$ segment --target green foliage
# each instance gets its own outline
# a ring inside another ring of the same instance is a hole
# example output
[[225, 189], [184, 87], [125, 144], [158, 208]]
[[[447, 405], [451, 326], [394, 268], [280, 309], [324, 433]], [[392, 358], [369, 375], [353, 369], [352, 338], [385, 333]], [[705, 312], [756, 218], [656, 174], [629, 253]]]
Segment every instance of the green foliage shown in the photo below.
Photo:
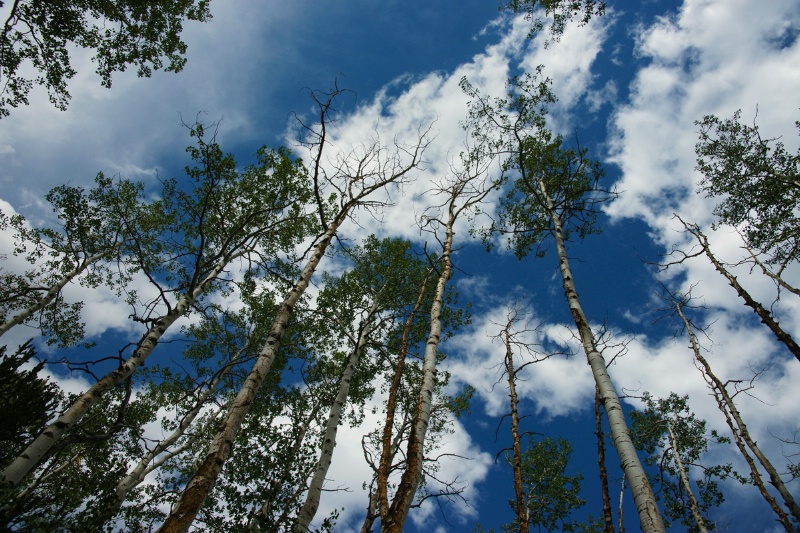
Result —
[[0, 419], [0, 467], [5, 468], [23, 449], [26, 443], [33, 439], [43, 428], [53, 415], [63, 399], [57, 385], [39, 377], [38, 373], [42, 370], [45, 362], [39, 362], [28, 370], [22, 369], [35, 355], [35, 350], [29, 341], [17, 349], [15, 353], [6, 355], [6, 346], [0, 347], [0, 411], [3, 415]]
[[557, 41], [563, 33], [568, 23], [580, 15], [580, 24], [587, 24], [593, 16], [602, 16], [605, 12], [606, 4], [604, 0], [511, 0], [500, 8], [516, 13], [524, 13], [527, 19], [532, 21], [532, 26], [528, 38], [532, 38], [544, 28], [545, 20], [540, 16], [543, 10], [545, 17], [552, 17], [553, 21], [549, 31], [551, 36], [546, 45], [553, 41]]
[[[120, 293], [138, 267], [129, 263], [126, 268], [119, 268], [121, 258], [136, 250], [141, 251], [148, 249], [148, 243], [141, 237], [134, 242], [128, 229], [138, 224], [144, 206], [142, 185], [125, 180], [111, 180], [101, 173], [95, 178], [96, 186], [87, 192], [83, 188], [64, 185], [52, 189], [45, 197], [50, 204], [58, 222], [50, 227], [34, 228], [19, 214], [8, 216], [0, 211], [0, 230], [11, 230], [15, 244], [12, 253], [32, 266], [23, 272], [14, 269], [0, 270], [0, 318], [3, 322], [36, 305], [52, 290], [65, 282], [74, 282], [91, 289], [104, 284]], [[55, 344], [63, 348], [79, 344], [84, 338], [84, 325], [81, 319], [82, 302], [67, 302], [59, 289], [50, 302], [21, 323], [37, 326], [49, 344]]]
[[[710, 510], [722, 504], [724, 497], [717, 482], [732, 477], [742, 482], [746, 481], [735, 472], [730, 464], [706, 467], [700, 464], [701, 457], [708, 449], [709, 441], [725, 442], [714, 433], [707, 434], [705, 420], [698, 419], [689, 407], [688, 396], [681, 397], [674, 393], [665, 399], [654, 399], [646, 392], [643, 398], [645, 405], [644, 411], [631, 412], [631, 436], [635, 446], [649, 455], [644, 463], [659, 470], [652, 477], [652, 485], [659, 488], [657, 495], [663, 497], [665, 509], [664, 517], [669, 521], [678, 521], [692, 532], [699, 530], [691, 511], [675, 458], [677, 452], [689, 477], [689, 468], [702, 471], [702, 477], [694, 481], [697, 488], [695, 492], [699, 508], [709, 529], [713, 529], [713, 522], [706, 517]], [[669, 433], [669, 426], [675, 434], [677, 449], [673, 446]]]
[[[0, 95], [0, 117], [9, 115], [10, 108], [28, 104], [28, 95], [34, 84], [43, 86], [47, 89], [50, 100], [58, 109], [65, 110], [70, 98], [66, 83], [77, 73], [70, 63], [70, 47], [77, 46], [95, 51], [94, 60], [103, 86], [111, 87], [113, 73], [126, 70], [130, 66], [136, 67], [139, 76], [149, 77], [153, 70], [163, 69], [166, 61], [166, 71], [179, 72], [185, 66], [187, 46], [180, 38], [184, 20], [206, 21], [210, 19], [209, 0], [182, 0], [167, 2], [151, 0], [118, 0], [99, 2], [80, 0], [53, 1], [47, 0], [15, 0], [0, 35], [0, 75], [3, 85]], [[27, 78], [23, 73], [25, 64], [31, 64], [37, 72], [35, 78]]]
[[800, 204], [800, 151], [794, 155], [787, 151], [782, 143], [773, 139], [762, 139], [757, 125], [749, 126], [740, 122], [741, 111], [737, 111], [732, 118], [722, 120], [712, 114], [695, 123], [700, 126], [700, 139], [696, 146], [697, 170], [703, 174], [698, 190], [720, 200], [713, 213], [720, 218], [718, 224], [726, 224], [740, 229], [747, 244], [757, 253], [767, 254], [767, 263], [784, 265], [800, 259], [800, 216], [797, 209]]
[[[567, 475], [566, 471], [571, 453], [571, 446], [568, 440], [547, 438], [531, 444], [523, 451], [521, 458], [522, 476], [529, 516], [529, 522], [532, 527], [552, 531], [575, 531], [579, 525], [569, 518], [572, 511], [584, 505], [586, 501], [579, 497], [582, 475]], [[519, 530], [519, 524], [515, 522], [502, 528], [507, 533]], [[512, 509], [516, 509], [516, 500], [509, 500]]]
[[520, 259], [533, 251], [538, 257], [544, 255], [543, 240], [555, 231], [553, 216], [560, 219], [565, 239], [576, 233], [581, 239], [589, 234], [598, 232], [594, 205], [607, 199], [612, 193], [598, 189], [598, 183], [604, 174], [601, 164], [588, 158], [588, 150], [584, 148], [564, 148], [562, 136], [554, 136], [546, 127], [547, 106], [555, 101], [548, 79], [541, 78], [541, 67], [536, 74], [512, 79], [507, 97], [490, 100], [480, 94], [465, 80], [461, 81], [462, 88], [472, 99], [470, 106], [470, 123], [474, 135], [501, 154], [507, 154], [503, 164], [504, 182], [511, 181], [511, 185], [502, 199], [498, 217], [489, 228], [473, 229], [491, 249], [493, 236], [497, 234], [510, 235], [509, 245]]

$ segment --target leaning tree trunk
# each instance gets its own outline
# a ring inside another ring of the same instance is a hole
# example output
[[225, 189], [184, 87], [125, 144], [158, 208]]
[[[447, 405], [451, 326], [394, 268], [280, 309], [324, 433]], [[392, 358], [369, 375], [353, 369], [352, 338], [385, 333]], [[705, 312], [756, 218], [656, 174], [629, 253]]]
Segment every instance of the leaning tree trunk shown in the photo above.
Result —
[[567, 256], [561, 221], [542, 180], [539, 180], [540, 191], [545, 201], [548, 214], [553, 223], [560, 270], [562, 277], [565, 296], [590, 366], [607, 415], [613, 441], [632, 492], [638, 513], [642, 530], [646, 533], [666, 532], [661, 518], [655, 498], [630, 436], [624, 414], [617, 394], [607, 370], [605, 360], [597, 348], [595, 338], [580, 302]]
[[2, 485], [11, 488], [16, 487], [24, 477], [40, 463], [46, 455], [68, 430], [75, 426], [90, 409], [108, 392], [134, 373], [136, 369], [144, 363], [168, 328], [184, 315], [233, 258], [225, 256], [192, 292], [182, 297], [171, 311], [153, 324], [145, 335], [143, 340], [132, 356], [117, 369], [109, 373], [73, 402], [71, 406], [39, 435], [6, 469], [3, 474]]
[[184, 533], [188, 530], [208, 495], [232, 450], [233, 444], [246, 415], [264, 379], [270, 370], [279, 348], [295, 306], [308, 286], [311, 278], [340, 226], [344, 221], [349, 210], [345, 208], [328, 228], [306, 265], [298, 281], [287, 294], [275, 317], [266, 341], [252, 369], [245, 380], [237, 396], [231, 401], [227, 415], [221, 424], [211, 443], [207, 454], [188, 483], [171, 513], [158, 531], [162, 533]]
[[683, 312], [682, 303], [677, 301], [676, 308], [687, 329], [695, 358], [702, 366], [697, 368], [702, 372], [704, 378], [710, 387], [732, 433], [734, 441], [750, 468], [752, 480], [765, 500], [771, 507], [788, 533], [796, 531], [787, 514], [767, 490], [757, 466], [748, 452], [749, 448], [767, 472], [771, 483], [783, 498], [784, 502], [796, 520], [800, 522], [800, 508], [786, 487], [774, 466], [763, 453], [751, 437], [748, 429], [725, 385], [713, 372], [709, 363], [703, 356], [691, 323]]
[[397, 407], [397, 399], [402, 382], [411, 331], [416, 315], [423, 302], [428, 282], [435, 271], [431, 268], [423, 281], [416, 301], [405, 323], [401, 336], [401, 341], [398, 351], [397, 361], [392, 381], [388, 393], [386, 416], [382, 433], [381, 448], [381, 455], [376, 475], [376, 495], [377, 507], [382, 520], [386, 520], [389, 513], [388, 487], [391, 464], [396, 451], [393, 442], [392, 436]]
[[374, 328], [373, 320], [378, 310], [377, 300], [369, 311], [367, 316], [361, 324], [361, 332], [343, 371], [338, 391], [331, 406], [322, 441], [320, 456], [311, 481], [309, 485], [305, 501], [298, 515], [297, 523], [294, 529], [296, 533], [306, 533], [318, 509], [323, 485], [331, 463], [332, 457], [336, 444], [336, 438], [339, 424], [349, 396], [350, 384], [364, 349]]
[[407, 463], [388, 513], [382, 520], [381, 529], [386, 533], [401, 533], [411, 505], [419, 485], [424, 457], [424, 442], [431, 413], [436, 377], [437, 352], [442, 328], [441, 316], [443, 307], [446, 285], [452, 273], [451, 255], [454, 236], [453, 226], [456, 218], [453, 204], [454, 196], [450, 203], [448, 220], [441, 259], [442, 269], [434, 294], [430, 315], [430, 328], [425, 350], [422, 372], [422, 382], [420, 386], [415, 415], [412, 423], [406, 456]]
[[688, 224], [678, 217], [689, 232], [693, 234], [698, 241], [706, 255], [719, 273], [724, 276], [742, 299], [746, 306], [750, 307], [758, 316], [763, 323], [771, 330], [776, 338], [785, 345], [797, 360], [800, 361], [800, 346], [789, 333], [780, 326], [778, 322], [766, 308], [752, 297], [746, 289], [739, 283], [737, 278], [729, 272], [711, 251], [706, 235], [702, 233], [697, 225]]
[[677, 441], [671, 424], [668, 421], [667, 427], [675, 458], [675, 462], [690, 505], [690, 509], [697, 526], [701, 533], [708, 533], [705, 522], [700, 513], [699, 505], [693, 493], [688, 475], [681, 460]]

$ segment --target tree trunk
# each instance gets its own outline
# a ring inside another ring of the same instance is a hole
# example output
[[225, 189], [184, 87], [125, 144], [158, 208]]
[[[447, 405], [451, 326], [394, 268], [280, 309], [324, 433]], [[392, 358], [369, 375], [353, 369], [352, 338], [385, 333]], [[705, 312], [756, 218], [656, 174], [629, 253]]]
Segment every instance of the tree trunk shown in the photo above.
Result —
[[697, 526], [701, 533], [708, 533], [705, 523], [701, 515], [698, 503], [693, 493], [689, 478], [681, 460], [677, 441], [671, 424], [667, 421], [667, 426], [673, 451], [675, 458], [675, 463], [679, 472], [679, 475], [689, 501], [691, 511]]
[[436, 381], [436, 373], [437, 353], [442, 329], [441, 316], [446, 285], [452, 273], [451, 255], [454, 236], [453, 227], [456, 217], [453, 204], [456, 196], [454, 192], [449, 207], [448, 221], [446, 225], [446, 232], [441, 259], [442, 269], [435, 291], [430, 313], [430, 330], [426, 345], [422, 370], [422, 382], [420, 387], [415, 415], [412, 423], [407, 450], [407, 463], [388, 513], [382, 520], [381, 528], [384, 533], [401, 533], [412, 502], [418, 488], [424, 456], [424, 441], [427, 432]]
[[505, 339], [506, 351], [505, 362], [508, 379], [511, 413], [512, 453], [512, 463], [514, 478], [514, 485], [516, 504], [516, 513], [520, 533], [529, 533], [529, 518], [522, 478], [521, 453], [521, 446], [519, 430], [519, 418], [517, 408], [518, 401], [516, 389], [516, 374], [514, 366], [509, 329], [511, 325], [510, 319], [505, 330]]
[[738, 281], [736, 277], [732, 275], [712, 253], [706, 236], [702, 233], [697, 225], [688, 224], [678, 217], [686, 229], [694, 235], [702, 247], [705, 254], [710, 260], [717, 271], [725, 277], [738, 294], [744, 301], [745, 305], [749, 307], [758, 315], [760, 319], [773, 333], [777, 339], [785, 345], [798, 361], [800, 361], [800, 347], [790, 334], [783, 329], [768, 310], [758, 302], [754, 300], [751, 296]]
[[613, 525], [613, 515], [610, 500], [608, 477], [605, 461], [605, 448], [604, 433], [602, 428], [601, 397], [597, 386], [595, 389], [595, 401], [594, 406], [595, 410], [596, 432], [598, 451], [598, 460], [599, 472], [603, 505], [604, 527], [605, 533], [615, 533]]
[[324, 255], [326, 250], [339, 227], [344, 221], [349, 210], [345, 208], [327, 230], [313, 252], [302, 273], [299, 280], [286, 296], [278, 311], [271, 327], [269, 335], [253, 367], [236, 397], [231, 401], [227, 415], [221, 424], [210, 445], [208, 453], [188, 483], [171, 513], [158, 531], [164, 533], [187, 532], [214, 484], [225, 462], [230, 454], [237, 434], [258, 390], [271, 367], [296, 304], [308, 286], [311, 278]]
[[613, 440], [630, 487], [639, 516], [641, 528], [646, 533], [666, 532], [654, 495], [630, 437], [624, 413], [614, 386], [607, 371], [605, 360], [597, 348], [595, 339], [587, 318], [582, 309], [568, 260], [565, 246], [561, 221], [542, 180], [539, 180], [539, 187], [554, 227], [554, 233], [565, 295], [582, 343], [606, 412]]
[[182, 297], [169, 313], [155, 322], [145, 335], [144, 339], [133, 355], [117, 369], [109, 373], [78, 398], [58, 419], [47, 427], [4, 471], [2, 484], [11, 488], [16, 487], [29, 472], [34, 469], [64, 434], [68, 430], [77, 424], [88, 411], [101, 399], [104, 394], [132, 375], [135, 370], [144, 363], [168, 328], [177, 320], [187, 312], [190, 307], [207, 289], [210, 284], [233, 258], [227, 257], [216, 265], [209, 275], [189, 294]]
[[795, 529], [786, 513], [767, 490], [756, 465], [747, 450], [749, 448], [757, 458], [769, 475], [771, 484], [776, 488], [796, 520], [800, 521], [800, 508], [785, 486], [777, 471], [750, 436], [749, 432], [724, 383], [714, 374], [708, 361], [702, 356], [698, 342], [691, 323], [682, 311], [682, 302], [676, 302], [676, 308], [687, 329], [695, 358], [700, 364], [702, 368], [698, 368], [712, 391], [720, 409], [725, 417], [736, 444], [750, 468], [752, 480], [765, 500], [769, 504], [788, 533], [793, 533]]
[[374, 329], [373, 321], [378, 311], [377, 299], [361, 324], [361, 331], [356, 345], [352, 351], [342, 374], [339, 389], [331, 407], [323, 436], [320, 456], [303, 505], [298, 515], [298, 520], [295, 528], [295, 533], [306, 533], [318, 509], [323, 485], [331, 463], [332, 457], [336, 444], [336, 438], [343, 411], [347, 403], [351, 381], [369, 337]]
[[388, 520], [389, 509], [388, 492], [388, 480], [390, 472], [392, 459], [395, 453], [392, 441], [392, 435], [397, 406], [397, 397], [402, 381], [411, 330], [416, 315], [423, 301], [428, 282], [434, 271], [431, 269], [426, 276], [420, 289], [418, 297], [410, 313], [403, 330], [393, 379], [388, 392], [386, 415], [382, 436], [382, 443], [381, 456], [378, 470], [376, 474], [376, 496], [378, 508], [382, 521]]

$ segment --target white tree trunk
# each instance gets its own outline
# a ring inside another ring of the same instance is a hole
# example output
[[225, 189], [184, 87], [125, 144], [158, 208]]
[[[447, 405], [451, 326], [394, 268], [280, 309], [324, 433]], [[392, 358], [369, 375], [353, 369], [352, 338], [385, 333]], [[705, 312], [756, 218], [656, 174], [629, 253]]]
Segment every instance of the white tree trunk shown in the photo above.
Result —
[[228, 412], [212, 441], [206, 456], [188, 483], [171, 513], [158, 531], [164, 533], [187, 532], [214, 484], [224, 464], [231, 452], [236, 436], [261, 384], [271, 368], [296, 304], [309, 285], [310, 280], [338, 229], [345, 220], [348, 210], [344, 209], [326, 231], [303, 270], [299, 280], [286, 296], [275, 317], [268, 337], [252, 369], [245, 380], [238, 394], [230, 403]]
[[117, 369], [106, 375], [83, 394], [54, 422], [47, 427], [6, 469], [3, 474], [2, 484], [8, 487], [16, 487], [29, 472], [37, 467], [39, 463], [68, 430], [77, 424], [82, 418], [102, 397], [106, 393], [132, 374], [149, 356], [167, 329], [184, 314], [205, 291], [213, 280], [220, 274], [232, 258], [227, 257], [218, 263], [208, 276], [190, 294], [182, 296], [172, 311], [155, 322], [148, 331], [140, 347]]
[[679, 472], [680, 478], [689, 500], [691, 511], [697, 526], [701, 533], [708, 533], [705, 523], [701, 515], [698, 503], [693, 493], [688, 475], [684, 467], [680, 456], [676, 438], [671, 425], [668, 421], [667, 426], [675, 458], [675, 462]]
[[608, 420], [613, 441], [619, 455], [622, 467], [631, 489], [639, 516], [642, 530], [646, 533], [665, 533], [665, 528], [660, 515], [654, 495], [629, 434], [626, 420], [617, 393], [608, 373], [604, 358], [597, 348], [595, 339], [587, 318], [582, 309], [568, 260], [564, 241], [562, 223], [542, 180], [539, 180], [539, 186], [546, 203], [547, 212], [554, 225], [554, 233], [565, 295], [598, 389], [600, 393]]
[[332, 457], [336, 444], [337, 431], [349, 396], [351, 381], [359, 362], [365, 346], [374, 328], [373, 320], [378, 310], [377, 301], [369, 311], [367, 316], [361, 325], [362, 331], [342, 373], [339, 389], [331, 406], [322, 441], [320, 456], [311, 481], [309, 485], [305, 501], [298, 515], [298, 519], [295, 529], [295, 533], [306, 533], [318, 509], [323, 485], [331, 463]]

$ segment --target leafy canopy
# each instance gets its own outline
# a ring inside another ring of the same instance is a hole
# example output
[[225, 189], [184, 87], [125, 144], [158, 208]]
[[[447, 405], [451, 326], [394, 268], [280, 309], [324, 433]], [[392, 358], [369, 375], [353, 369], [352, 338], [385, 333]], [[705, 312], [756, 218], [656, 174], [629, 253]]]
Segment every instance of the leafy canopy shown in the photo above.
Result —
[[800, 152], [791, 154], [780, 141], [762, 138], [757, 125], [750, 126], [740, 122], [741, 111], [737, 111], [731, 118], [723, 120], [711, 114], [695, 123], [700, 126], [700, 138], [696, 146], [697, 170], [703, 174], [697, 190], [720, 200], [713, 212], [719, 219], [718, 223], [736, 227], [741, 231], [746, 243], [756, 253], [765, 253], [770, 264], [786, 264], [800, 259], [800, 212], [796, 209], [800, 203]]
[[[135, 66], [140, 77], [149, 77], [155, 71], [165, 67], [166, 71], [179, 72], [185, 66], [187, 46], [180, 36], [184, 19], [206, 21], [210, 19], [209, 0], [175, 0], [168, 2], [152, 0], [117, 0], [98, 2], [86, 0], [14, 0], [0, 35], [0, 118], [10, 114], [9, 108], [28, 104], [28, 95], [34, 84], [46, 87], [50, 100], [58, 109], [65, 110], [70, 98], [66, 83], [77, 73], [70, 61], [69, 48], [76, 46], [96, 51], [93, 58], [103, 86], [111, 87], [113, 73]], [[22, 66], [31, 63], [37, 73], [31, 79]]]

